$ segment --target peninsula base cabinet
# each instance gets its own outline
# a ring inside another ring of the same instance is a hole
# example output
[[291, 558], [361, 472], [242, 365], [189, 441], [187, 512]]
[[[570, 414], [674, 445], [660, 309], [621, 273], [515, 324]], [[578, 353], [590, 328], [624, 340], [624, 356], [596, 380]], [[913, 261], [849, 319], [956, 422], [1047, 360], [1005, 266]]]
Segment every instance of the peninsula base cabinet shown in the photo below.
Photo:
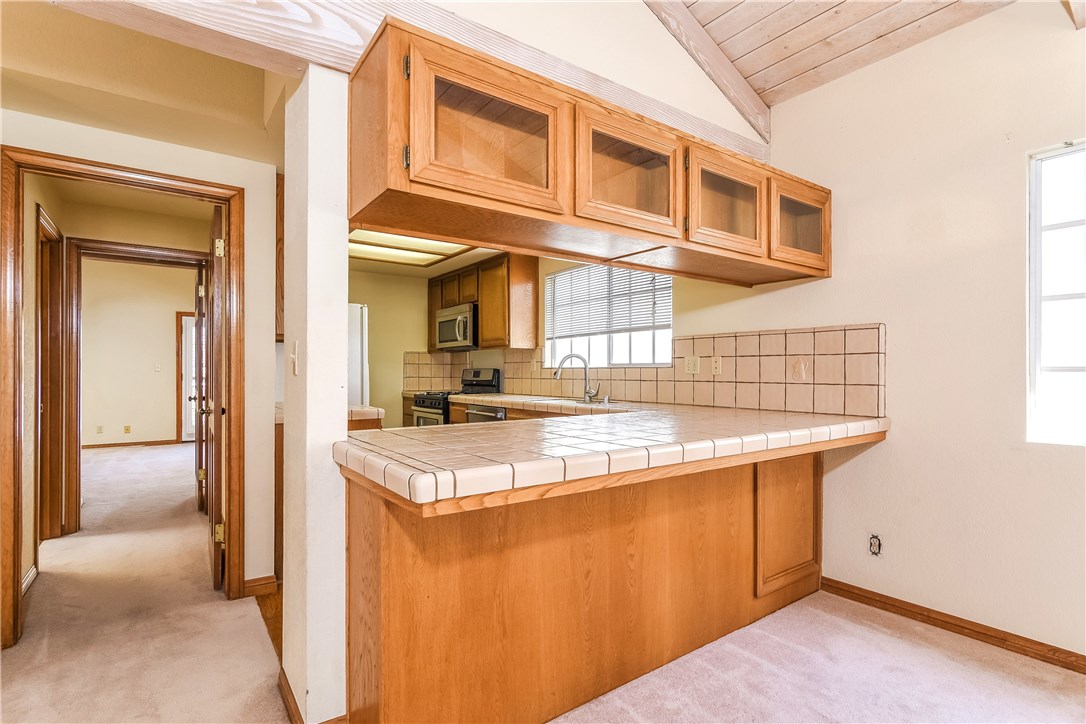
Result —
[[395, 500], [389, 492], [344, 467], [347, 492], [348, 721], [543, 721], [553, 718], [812, 593], [820, 588], [821, 452], [691, 473], [640, 482], [616, 479], [615, 487], [427, 517]]

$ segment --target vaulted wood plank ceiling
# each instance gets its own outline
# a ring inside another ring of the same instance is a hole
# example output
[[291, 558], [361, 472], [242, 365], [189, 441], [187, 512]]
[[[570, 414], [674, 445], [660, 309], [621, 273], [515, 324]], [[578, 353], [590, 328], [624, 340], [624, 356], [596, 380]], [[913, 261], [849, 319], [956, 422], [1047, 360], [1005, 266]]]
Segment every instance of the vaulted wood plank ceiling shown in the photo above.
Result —
[[[778, 0], [774, 1], [670, 0], [663, 2], [645, 0], [704, 69], [713, 51], [722, 54], [768, 107], [826, 83], [1008, 4], [1009, 0], [987, 2], [974, 0]], [[716, 49], [706, 48], [706, 42], [695, 48], [690, 39], [707, 36]], [[706, 35], [701, 35], [691, 24], [699, 25]]]

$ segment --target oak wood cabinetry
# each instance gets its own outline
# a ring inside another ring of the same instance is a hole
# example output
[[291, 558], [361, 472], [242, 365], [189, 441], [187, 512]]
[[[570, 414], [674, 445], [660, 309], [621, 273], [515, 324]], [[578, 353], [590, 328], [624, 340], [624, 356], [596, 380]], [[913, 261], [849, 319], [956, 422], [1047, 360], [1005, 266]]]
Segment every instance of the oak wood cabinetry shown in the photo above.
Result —
[[538, 261], [536, 257], [513, 254], [504, 254], [429, 281], [428, 321], [431, 352], [440, 351], [435, 348], [435, 314], [439, 309], [469, 303], [478, 303], [478, 348], [501, 348], [534, 349], [537, 345], [538, 309]]
[[[423, 236], [525, 254], [597, 262], [744, 285], [831, 275], [829, 190], [394, 19], [388, 17], [371, 42], [350, 78], [350, 211], [352, 227]], [[451, 280], [442, 295], [453, 298]]]
[[[554, 413], [535, 410], [528, 410], [516, 408], [506, 408], [506, 420], [514, 420], [537, 419], [556, 417], [563, 417], [568, 416], [561, 413]], [[466, 411], [468, 406], [464, 403], [450, 402], [450, 424], [467, 423]]]
[[[408, 501], [392, 500], [385, 489], [347, 469], [347, 716], [349, 721], [546, 721], [818, 590], [820, 579], [816, 520], [820, 520], [821, 452], [794, 457], [697, 472], [676, 465], [668, 477], [634, 483], [612, 474], [613, 487], [426, 518]], [[775, 586], [756, 588], [761, 573], [787, 569], [814, 551], [814, 564]]]

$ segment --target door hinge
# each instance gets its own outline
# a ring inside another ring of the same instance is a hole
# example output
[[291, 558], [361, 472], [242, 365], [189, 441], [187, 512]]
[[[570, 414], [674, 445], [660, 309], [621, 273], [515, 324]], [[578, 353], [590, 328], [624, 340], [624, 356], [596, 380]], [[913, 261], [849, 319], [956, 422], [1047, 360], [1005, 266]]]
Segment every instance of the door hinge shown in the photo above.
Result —
[[215, 257], [224, 257], [225, 253], [225, 239], [215, 239]]
[[406, 169], [410, 168], [410, 147], [407, 145], [403, 145], [402, 158], [403, 167]]
[[197, 293], [199, 298], [204, 298], [205, 294], [205, 287], [203, 284], [199, 284], [197, 289]]
[[201, 468], [197, 470], [197, 481], [206, 481], [207, 477], [207, 469]]
[[685, 154], [684, 155], [684, 170], [689, 170], [689, 154], [687, 153]]
[[683, 230], [686, 232], [690, 231], [689, 230], [689, 218], [688, 216], [684, 216], [683, 225]]
[[410, 79], [411, 69], [411, 61], [409, 55], [405, 55], [403, 58], [403, 75], [405, 79]]
[[214, 526], [214, 542], [221, 543], [225, 543], [225, 537], [224, 524], [221, 523]]

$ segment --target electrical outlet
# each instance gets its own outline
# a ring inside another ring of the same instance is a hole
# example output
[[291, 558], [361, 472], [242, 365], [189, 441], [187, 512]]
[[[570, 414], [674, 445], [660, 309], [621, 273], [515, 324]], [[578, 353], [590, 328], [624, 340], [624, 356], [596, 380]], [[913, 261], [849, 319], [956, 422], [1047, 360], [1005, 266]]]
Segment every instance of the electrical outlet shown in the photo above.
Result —
[[161, 364], [157, 363], [154, 366], [154, 371], [156, 372], [160, 372], [161, 370]]
[[126, 434], [130, 434], [131, 432], [131, 426], [126, 424], [123, 428], [123, 432]]
[[688, 356], [684, 358], [684, 373], [689, 374], [700, 374], [700, 357], [694, 356]]
[[871, 533], [869, 539], [869, 554], [876, 557], [881, 555], [882, 549], [882, 544], [880, 536], [877, 534]]
[[720, 375], [722, 372], [722, 358], [718, 356], [714, 356], [712, 359], [712, 374], [716, 375]]
[[96, 433], [99, 434], [103, 434], [104, 430], [103, 426], [99, 424], [96, 428]]

